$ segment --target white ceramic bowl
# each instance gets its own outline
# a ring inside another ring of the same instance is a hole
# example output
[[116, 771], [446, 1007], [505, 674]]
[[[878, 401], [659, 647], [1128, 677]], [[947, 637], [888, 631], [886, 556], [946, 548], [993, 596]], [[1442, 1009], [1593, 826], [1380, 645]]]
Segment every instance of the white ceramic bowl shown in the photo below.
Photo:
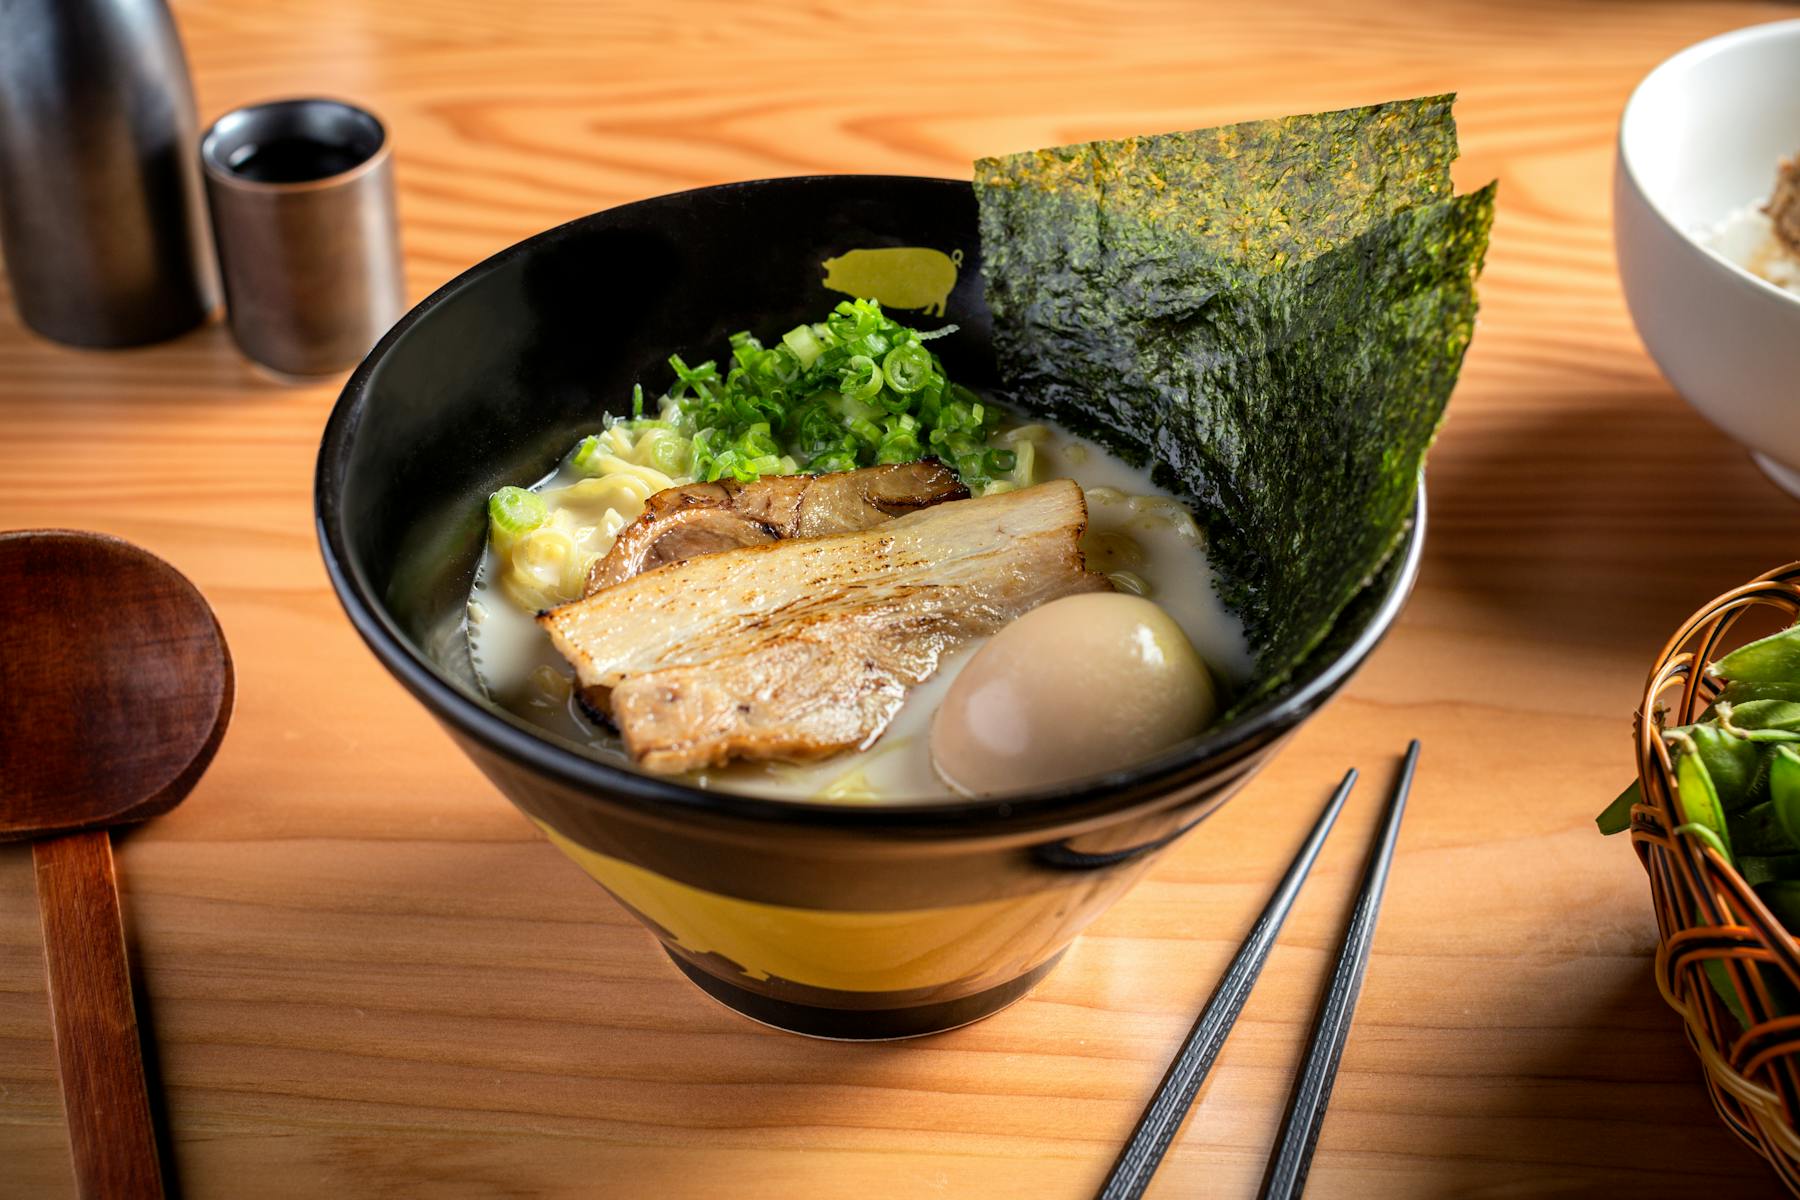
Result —
[[1779, 157], [1800, 151], [1800, 19], [1742, 29], [1696, 44], [1664, 62], [1645, 78], [1627, 103], [1621, 126], [1614, 190], [1615, 246], [1627, 303], [1641, 339], [1668, 380], [1705, 417], [1748, 448], [1765, 471], [1786, 490], [1800, 497], [1800, 299], [1705, 249], [1695, 238], [1745, 203], [1769, 198]]

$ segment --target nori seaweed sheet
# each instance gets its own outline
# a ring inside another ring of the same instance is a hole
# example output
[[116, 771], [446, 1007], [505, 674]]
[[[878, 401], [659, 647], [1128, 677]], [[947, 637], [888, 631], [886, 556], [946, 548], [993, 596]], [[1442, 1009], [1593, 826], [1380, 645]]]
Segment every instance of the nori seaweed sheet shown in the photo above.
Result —
[[1475, 292], [1493, 212], [1494, 187], [1455, 198], [1448, 171], [1457, 149], [1448, 96], [1328, 113], [1028, 153], [976, 163], [986, 288], [1002, 375], [1015, 397], [1138, 464], [1154, 461], [1157, 482], [1187, 497], [1205, 530], [1223, 601], [1241, 618], [1257, 658], [1257, 677], [1238, 703], [1241, 710], [1276, 690], [1331, 632], [1336, 619], [1378, 572], [1404, 535], [1420, 468], [1445, 408], [1474, 327]]

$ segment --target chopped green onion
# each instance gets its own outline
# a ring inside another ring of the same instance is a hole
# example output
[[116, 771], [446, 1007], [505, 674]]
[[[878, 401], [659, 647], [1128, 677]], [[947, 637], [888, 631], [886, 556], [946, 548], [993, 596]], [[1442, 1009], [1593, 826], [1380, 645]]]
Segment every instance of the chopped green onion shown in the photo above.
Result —
[[845, 367], [841, 387], [842, 394], [848, 399], [856, 401], [867, 401], [873, 399], [881, 390], [886, 381], [879, 366], [867, 354], [858, 354], [849, 359]]
[[603, 448], [599, 437], [590, 434], [579, 443], [571, 459], [571, 465], [585, 477], [599, 474], [599, 459], [608, 452]]
[[684, 474], [688, 464], [689, 454], [687, 441], [677, 436], [659, 438], [651, 445], [650, 456], [654, 467], [665, 474], [672, 476]]
[[490, 495], [489, 508], [490, 521], [496, 534], [508, 537], [517, 537], [535, 530], [548, 520], [548, 508], [543, 498], [530, 490], [514, 486], [506, 486]]
[[[999, 417], [975, 392], [947, 381], [941, 361], [922, 343], [955, 330], [955, 325], [923, 334], [890, 319], [873, 299], [841, 302], [819, 323], [795, 326], [769, 347], [745, 331], [729, 336], [729, 357], [692, 366], [677, 354], [668, 360], [675, 377], [652, 419], [645, 416], [642, 388], [634, 388], [630, 418], [621, 421], [634, 436], [652, 429], [664, 431], [649, 448], [648, 459], [659, 471], [703, 480], [752, 479], [769, 474], [840, 471], [936, 456], [978, 492], [1016, 469], [1021, 459], [994, 442]], [[607, 450], [591, 438], [578, 447], [572, 465], [593, 474]]]
[[882, 371], [889, 386], [896, 392], [903, 394], [911, 394], [932, 379], [931, 353], [921, 345], [914, 343], [893, 347], [882, 361]]
[[809, 369], [818, 358], [824, 349], [811, 327], [806, 325], [800, 325], [783, 336], [783, 342], [797, 360], [802, 370]]

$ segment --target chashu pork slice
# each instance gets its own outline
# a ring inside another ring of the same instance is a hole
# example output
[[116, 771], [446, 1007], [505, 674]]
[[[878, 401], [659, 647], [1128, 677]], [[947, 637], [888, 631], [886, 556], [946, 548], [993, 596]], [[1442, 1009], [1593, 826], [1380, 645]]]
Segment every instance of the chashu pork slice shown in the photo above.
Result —
[[643, 572], [701, 555], [786, 538], [820, 536], [863, 529], [943, 501], [968, 498], [969, 493], [950, 469], [935, 461], [929, 460], [820, 475], [773, 476], [746, 483], [732, 480], [676, 486], [649, 496], [643, 513], [620, 532], [611, 549], [589, 571], [584, 594], [591, 594]]
[[650, 772], [677, 773], [742, 759], [808, 761], [871, 744], [888, 725], [910, 688], [933, 674], [943, 652], [969, 637], [991, 634], [1024, 612], [1064, 595], [1109, 589], [1106, 579], [1086, 570], [1079, 544], [1087, 519], [1083, 492], [1070, 480], [987, 497], [942, 503], [860, 532], [776, 541], [708, 554], [638, 575], [538, 617], [585, 687], [610, 688], [610, 713], [635, 761]]

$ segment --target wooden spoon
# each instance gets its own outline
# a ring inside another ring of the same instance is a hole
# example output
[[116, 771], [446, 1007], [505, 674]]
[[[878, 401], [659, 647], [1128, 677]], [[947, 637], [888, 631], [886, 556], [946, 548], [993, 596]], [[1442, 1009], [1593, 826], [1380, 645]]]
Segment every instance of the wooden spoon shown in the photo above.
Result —
[[0, 622], [0, 840], [34, 839], [33, 856], [47, 960], [50, 1003], [77, 1184], [83, 1197], [159, 1197], [162, 1186], [130, 984], [108, 827], [165, 813], [187, 795], [214, 755], [230, 717], [235, 677], [217, 619], [195, 587], [167, 563], [117, 538], [71, 531], [0, 532], [0, 571], [8, 608]]

